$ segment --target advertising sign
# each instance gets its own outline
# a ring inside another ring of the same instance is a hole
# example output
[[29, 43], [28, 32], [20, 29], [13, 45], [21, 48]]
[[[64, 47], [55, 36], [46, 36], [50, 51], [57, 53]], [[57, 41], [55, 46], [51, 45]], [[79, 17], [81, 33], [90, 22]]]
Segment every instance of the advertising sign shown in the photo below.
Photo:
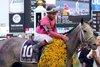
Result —
[[92, 11], [100, 11], [100, 0], [92, 0]]
[[10, 11], [9, 9], [10, 13], [24, 13], [24, 0], [10, 0], [10, 5], [9, 3], [10, 9]]
[[95, 31], [99, 32], [100, 30], [100, 0], [91, 0], [91, 16], [93, 20], [92, 26], [94, 30]]
[[12, 32], [24, 32], [24, 0], [10, 0], [9, 3], [9, 29], [10, 27], [9, 31]]
[[24, 32], [24, 14], [23, 13], [19, 13], [17, 14], [11, 14], [10, 13], [9, 18], [10, 24], [9, 22], [10, 32]]
[[[56, 0], [56, 6], [60, 7], [60, 11], [58, 13], [58, 17], [57, 15], [58, 21], [57, 23], [69, 23], [69, 21], [76, 22], [80, 22], [80, 19], [83, 18], [86, 20], [89, 20], [90, 18], [90, 0]], [[66, 9], [67, 16], [65, 16], [67, 17], [63, 16], [63, 13]], [[60, 21], [58, 20], [63, 19]], [[63, 20], [64, 18], [64, 22]], [[85, 6], [84, 7], [84, 5], [85, 5]], [[65, 19], [66, 18], [68, 19]]]

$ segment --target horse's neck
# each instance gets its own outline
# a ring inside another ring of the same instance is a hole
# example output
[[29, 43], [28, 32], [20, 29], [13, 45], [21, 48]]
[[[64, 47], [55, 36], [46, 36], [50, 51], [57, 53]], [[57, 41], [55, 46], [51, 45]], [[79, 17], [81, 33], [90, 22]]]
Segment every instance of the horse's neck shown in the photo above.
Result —
[[67, 41], [67, 45], [69, 49], [70, 50], [74, 52], [77, 47], [79, 46], [80, 42], [80, 38], [79, 38], [81, 30], [81, 28], [82, 27], [78, 26], [73, 30], [71, 31], [69, 35], [68, 34], [69, 40]]
[[78, 41], [79, 41], [78, 34], [76, 33], [72, 33], [68, 35], [69, 39], [67, 42], [68, 45], [73, 45], [73, 46], [77, 45]]

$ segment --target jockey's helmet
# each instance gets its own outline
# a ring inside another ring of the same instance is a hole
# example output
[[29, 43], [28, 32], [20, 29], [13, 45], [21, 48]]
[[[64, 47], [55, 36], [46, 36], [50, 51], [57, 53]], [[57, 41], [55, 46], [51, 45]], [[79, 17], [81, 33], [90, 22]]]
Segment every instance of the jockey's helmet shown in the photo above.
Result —
[[46, 9], [47, 13], [57, 13], [58, 12], [58, 8], [54, 5], [49, 5], [49, 7], [48, 5]]

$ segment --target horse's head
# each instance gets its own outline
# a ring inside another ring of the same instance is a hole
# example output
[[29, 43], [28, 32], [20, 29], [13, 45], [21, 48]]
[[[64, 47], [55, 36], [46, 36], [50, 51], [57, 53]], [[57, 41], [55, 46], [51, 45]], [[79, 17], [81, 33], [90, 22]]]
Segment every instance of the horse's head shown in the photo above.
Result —
[[[79, 46], [83, 44], [83, 45], [88, 44], [94, 51], [96, 48], [96, 44], [95, 46], [96, 42], [96, 39], [94, 35], [93, 29], [91, 27], [88, 23], [83, 22], [83, 18], [81, 21], [82, 22], [78, 24], [80, 25], [76, 25], [78, 26], [74, 28], [73, 29], [66, 33], [63, 34], [65, 34], [70, 38], [68, 39], [70, 40], [66, 41], [67, 49], [67, 53], [68, 59], [66, 60], [70, 60], [75, 52]], [[70, 67], [71, 62], [69, 62], [68, 61], [67, 66]], [[90, 22], [90, 21], [89, 20], [89, 22]]]
[[[67, 44], [69, 48], [69, 49], [73, 47], [73, 49], [75, 49], [80, 45], [78, 44], [82, 44], [87, 43], [92, 49], [96, 49], [96, 44], [95, 46], [96, 42], [96, 41], [93, 30], [89, 24], [82, 21], [84, 20], [82, 19], [80, 24], [76, 27], [68, 32], [67, 34], [69, 37], [69, 41], [68, 39]], [[89, 20], [89, 22], [90, 22], [90, 21]], [[72, 47], [72, 45], [73, 45], [73, 46]]]
[[92, 27], [90, 26], [90, 22], [93, 20], [88, 21], [87, 23], [82, 21], [84, 20], [82, 18], [81, 23], [82, 29], [84, 33], [84, 36], [85, 40], [91, 48], [95, 50], [96, 48], [96, 40]]

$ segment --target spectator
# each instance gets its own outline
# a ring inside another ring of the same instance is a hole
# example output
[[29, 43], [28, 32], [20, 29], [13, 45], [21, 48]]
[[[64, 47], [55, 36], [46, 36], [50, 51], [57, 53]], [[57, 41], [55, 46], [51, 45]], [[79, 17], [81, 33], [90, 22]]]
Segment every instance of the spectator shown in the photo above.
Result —
[[92, 67], [93, 65], [93, 58], [89, 59], [88, 60], [87, 55], [90, 51], [90, 48], [86, 45], [81, 48], [81, 52], [79, 56], [79, 60], [81, 64], [82, 67]]
[[87, 58], [90, 58], [88, 59], [93, 58], [94, 58], [94, 60], [93, 67], [100, 67], [100, 36], [97, 36], [96, 40], [97, 40], [96, 46], [97, 45], [98, 46], [96, 50], [91, 50], [87, 56]]

